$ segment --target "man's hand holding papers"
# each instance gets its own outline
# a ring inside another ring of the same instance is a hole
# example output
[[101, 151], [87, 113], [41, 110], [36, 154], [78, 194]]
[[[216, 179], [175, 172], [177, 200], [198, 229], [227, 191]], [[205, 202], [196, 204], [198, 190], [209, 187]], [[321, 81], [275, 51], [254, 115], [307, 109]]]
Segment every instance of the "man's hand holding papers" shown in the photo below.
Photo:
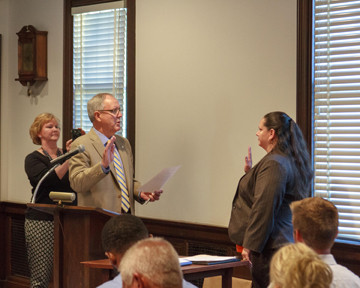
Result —
[[162, 188], [165, 184], [176, 172], [180, 167], [181, 166], [173, 166], [175, 167], [164, 168], [161, 172], [156, 175], [150, 180], [139, 188], [140, 193], [140, 197], [145, 200], [145, 204], [146, 204], [150, 201], [152, 202], [158, 200], [159, 200], [160, 196], [163, 192]]

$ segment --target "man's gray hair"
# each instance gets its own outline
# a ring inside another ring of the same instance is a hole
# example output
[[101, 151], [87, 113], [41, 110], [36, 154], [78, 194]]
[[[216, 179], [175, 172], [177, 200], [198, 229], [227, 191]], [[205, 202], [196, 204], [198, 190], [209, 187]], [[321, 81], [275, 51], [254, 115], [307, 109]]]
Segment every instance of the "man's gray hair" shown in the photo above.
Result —
[[88, 116], [92, 124], [95, 118], [94, 115], [95, 111], [102, 110], [103, 110], [104, 106], [103, 103], [106, 96], [112, 96], [113, 98], [113, 95], [108, 93], [99, 93], [91, 98], [88, 102], [87, 105]]
[[132, 285], [134, 273], [137, 273], [146, 278], [151, 283], [162, 288], [173, 288], [182, 287], [182, 274], [177, 253], [171, 244], [167, 241], [161, 238], [146, 238], [148, 239], [141, 240], [129, 248], [122, 259], [119, 268], [123, 282], [128, 286]]

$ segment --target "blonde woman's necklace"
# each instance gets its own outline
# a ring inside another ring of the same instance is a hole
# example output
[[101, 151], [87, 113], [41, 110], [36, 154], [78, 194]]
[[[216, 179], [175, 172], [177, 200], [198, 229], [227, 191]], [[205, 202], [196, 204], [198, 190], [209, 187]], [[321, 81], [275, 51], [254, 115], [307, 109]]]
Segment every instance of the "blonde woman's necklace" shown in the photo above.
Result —
[[[41, 148], [45, 156], [46, 155], [49, 159], [50, 161], [53, 160], [53, 159], [47, 151], [42, 147]], [[58, 148], [57, 147], [56, 156], [58, 157], [62, 155], [62, 153], [60, 149]]]

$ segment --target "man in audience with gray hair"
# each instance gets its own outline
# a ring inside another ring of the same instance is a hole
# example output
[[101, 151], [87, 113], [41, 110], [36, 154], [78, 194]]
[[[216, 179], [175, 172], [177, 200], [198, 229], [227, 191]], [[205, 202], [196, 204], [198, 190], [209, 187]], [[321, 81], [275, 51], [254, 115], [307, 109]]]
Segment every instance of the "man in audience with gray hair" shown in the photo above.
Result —
[[[121, 262], [127, 250], [133, 245], [139, 241], [145, 239], [151, 239], [147, 229], [143, 222], [140, 218], [130, 214], [120, 214], [122, 215], [115, 216], [108, 220], [104, 226], [102, 232], [102, 245], [106, 255], [110, 260], [114, 268], [117, 269]], [[122, 275], [118, 274], [115, 278], [102, 284], [97, 288], [122, 288]], [[183, 279], [182, 288], [197, 288], [192, 284], [184, 280]], [[179, 263], [177, 255], [175, 251], [176, 257], [176, 265], [179, 265]], [[140, 263], [144, 260], [141, 258]]]
[[122, 278], [124, 288], [138, 287], [143, 288], [181, 288], [183, 281], [178, 256], [175, 250], [169, 242], [160, 238], [149, 238], [138, 242], [128, 249], [121, 261], [119, 268]]

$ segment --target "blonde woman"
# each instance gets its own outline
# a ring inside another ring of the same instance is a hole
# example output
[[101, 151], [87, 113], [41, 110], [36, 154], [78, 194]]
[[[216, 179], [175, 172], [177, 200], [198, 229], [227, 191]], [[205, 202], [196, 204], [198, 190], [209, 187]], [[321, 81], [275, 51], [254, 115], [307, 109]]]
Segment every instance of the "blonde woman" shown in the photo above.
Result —
[[[42, 287], [47, 288], [51, 279], [53, 263], [53, 255], [54, 229], [53, 216], [35, 209], [28, 208], [25, 215], [25, 234], [30, 273], [30, 287]], [[36, 117], [29, 130], [31, 138], [34, 144], [41, 146], [26, 156], [25, 163], [25, 170], [32, 187], [32, 194], [41, 179], [54, 165], [49, 162], [70, 150], [71, 140], [67, 141], [65, 151], [57, 146], [57, 142], [60, 136], [59, 120], [52, 113], [42, 113]], [[67, 160], [48, 175], [38, 188], [35, 203], [53, 204], [53, 202], [49, 197], [50, 191], [74, 192], [70, 186], [68, 173], [69, 165]]]
[[320, 259], [316, 252], [303, 243], [299, 243], [295, 244], [291, 244], [284, 246], [275, 253], [270, 264], [270, 288], [329, 288], [332, 281], [332, 272], [329, 266]]

